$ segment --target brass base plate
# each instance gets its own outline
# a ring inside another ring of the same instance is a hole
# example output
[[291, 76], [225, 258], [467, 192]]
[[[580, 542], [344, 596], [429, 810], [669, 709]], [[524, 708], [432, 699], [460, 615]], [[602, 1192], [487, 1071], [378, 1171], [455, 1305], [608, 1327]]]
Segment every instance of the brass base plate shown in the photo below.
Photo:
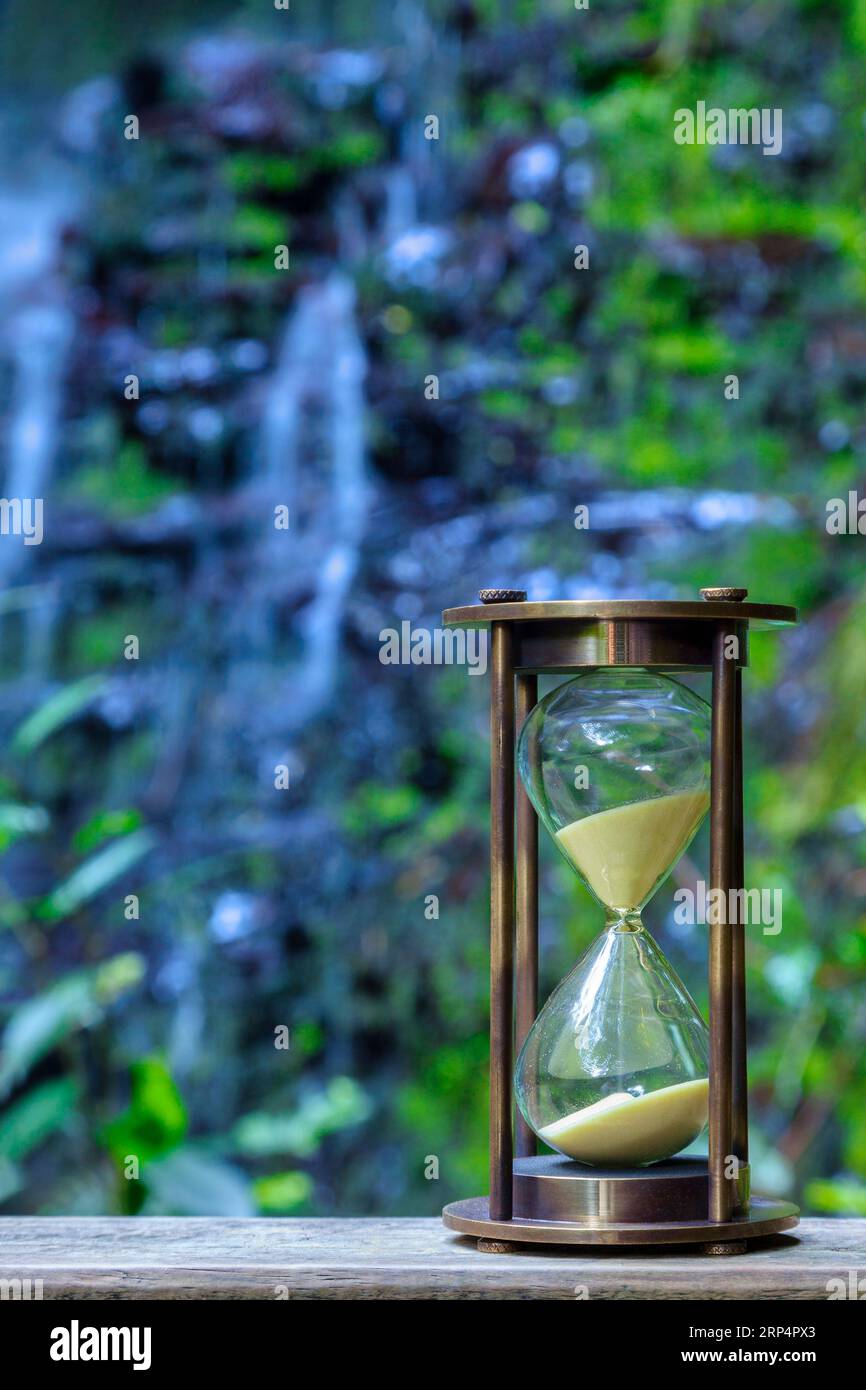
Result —
[[[709, 1176], [707, 1159], [678, 1157], [639, 1168], [615, 1168], [589, 1167], [557, 1153], [516, 1158], [513, 1164], [513, 1218], [545, 1222], [563, 1222], [580, 1225], [649, 1224], [660, 1219], [669, 1223], [705, 1219], [709, 1205]], [[748, 1164], [739, 1164], [736, 1208], [745, 1211], [749, 1205], [750, 1173]]]
[[509, 1221], [490, 1220], [488, 1198], [482, 1197], [452, 1203], [443, 1209], [443, 1222], [450, 1230], [490, 1241], [537, 1244], [610, 1246], [725, 1243], [757, 1238], [789, 1230], [799, 1223], [799, 1209], [790, 1203], [752, 1196], [749, 1214], [725, 1222], [702, 1220], [685, 1220], [619, 1223], [591, 1222], [543, 1221], [517, 1217]]

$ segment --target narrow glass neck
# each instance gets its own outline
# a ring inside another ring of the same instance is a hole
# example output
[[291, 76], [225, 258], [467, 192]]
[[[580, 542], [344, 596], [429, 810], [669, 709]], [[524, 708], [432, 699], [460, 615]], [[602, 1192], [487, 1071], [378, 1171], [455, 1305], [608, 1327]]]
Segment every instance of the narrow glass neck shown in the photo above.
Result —
[[643, 924], [639, 910], [636, 909], [621, 911], [607, 909], [606, 914], [606, 930], [621, 932], [635, 932], [643, 930]]

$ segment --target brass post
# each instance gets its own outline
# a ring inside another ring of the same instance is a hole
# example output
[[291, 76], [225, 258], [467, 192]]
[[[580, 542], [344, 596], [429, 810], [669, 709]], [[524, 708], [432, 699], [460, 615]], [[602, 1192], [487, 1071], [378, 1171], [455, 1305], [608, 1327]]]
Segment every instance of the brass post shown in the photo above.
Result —
[[490, 1220], [506, 1221], [512, 1218], [512, 1066], [514, 934], [514, 803], [514, 744], [515, 730], [512, 626], [506, 622], [490, 622], [491, 675], [490, 708], [491, 811], [490, 826], [491, 880], [490, 943]]
[[[747, 1027], [746, 1016], [745, 941], [745, 923], [741, 916], [732, 926], [733, 977], [732, 1024], [732, 1130], [732, 1151], [742, 1165], [748, 1163]], [[744, 890], [743, 775], [742, 689], [742, 669], [738, 668], [735, 675], [735, 736], [734, 741], [732, 883], [735, 889]]]
[[710, 1064], [709, 1075], [709, 1220], [720, 1222], [731, 1220], [734, 1186], [725, 1174], [732, 1150], [732, 934], [727, 922], [733, 863], [733, 830], [736, 661], [728, 655], [727, 642], [735, 635], [734, 624], [719, 622], [714, 633], [712, 696], [710, 889], [721, 893], [721, 901], [712, 902], [709, 929]]
[[[517, 888], [516, 965], [516, 1029], [515, 1050], [518, 1054], [536, 1018], [538, 1004], [538, 820], [533, 806], [518, 775], [516, 779]], [[538, 700], [538, 680], [535, 674], [519, 674], [516, 679], [516, 723], [518, 732]], [[534, 1134], [518, 1112], [516, 1128], [516, 1152], [519, 1157], [533, 1156], [537, 1151], [537, 1142]]]

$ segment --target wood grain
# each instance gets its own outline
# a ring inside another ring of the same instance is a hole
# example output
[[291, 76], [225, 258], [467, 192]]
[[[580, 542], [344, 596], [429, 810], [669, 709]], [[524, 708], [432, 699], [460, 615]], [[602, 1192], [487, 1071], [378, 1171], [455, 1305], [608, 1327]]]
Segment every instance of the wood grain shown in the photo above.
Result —
[[619, 1249], [574, 1253], [532, 1250], [501, 1254], [481, 1254], [472, 1241], [448, 1233], [437, 1219], [271, 1220], [7, 1217], [0, 1222], [0, 1280], [42, 1279], [44, 1299], [128, 1299], [476, 1300], [568, 1300], [583, 1296], [608, 1300], [826, 1300], [828, 1279], [847, 1278], [852, 1270], [866, 1280], [866, 1220], [804, 1220], [794, 1234], [756, 1243], [746, 1255], [723, 1257], [669, 1251], [624, 1253]]

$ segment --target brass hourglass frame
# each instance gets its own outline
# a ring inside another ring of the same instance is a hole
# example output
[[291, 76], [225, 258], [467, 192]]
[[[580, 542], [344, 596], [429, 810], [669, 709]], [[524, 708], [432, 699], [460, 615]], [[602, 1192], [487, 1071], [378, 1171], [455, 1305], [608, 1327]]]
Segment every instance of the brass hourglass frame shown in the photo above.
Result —
[[538, 676], [616, 667], [712, 674], [710, 849], [710, 889], [721, 890], [726, 905], [731, 890], [744, 889], [742, 761], [742, 670], [747, 666], [749, 629], [773, 629], [797, 622], [796, 608], [746, 602], [746, 589], [701, 589], [702, 601], [574, 601], [526, 602], [521, 590], [481, 590], [481, 604], [445, 610], [446, 626], [489, 627], [491, 771], [490, 868], [490, 1196], [451, 1203], [442, 1213], [446, 1227], [478, 1238], [480, 1249], [507, 1251], [513, 1243], [658, 1245], [693, 1241], [712, 1254], [746, 1250], [746, 1240], [790, 1229], [799, 1221], [795, 1205], [749, 1194], [744, 923], [719, 915], [709, 922], [709, 1092], [708, 1161], [677, 1158], [639, 1170], [592, 1170], [559, 1155], [538, 1156], [536, 1137], [518, 1114], [513, 1133], [513, 1063], [538, 1013], [538, 823], [535, 811], [515, 772], [515, 737], [538, 700]]

